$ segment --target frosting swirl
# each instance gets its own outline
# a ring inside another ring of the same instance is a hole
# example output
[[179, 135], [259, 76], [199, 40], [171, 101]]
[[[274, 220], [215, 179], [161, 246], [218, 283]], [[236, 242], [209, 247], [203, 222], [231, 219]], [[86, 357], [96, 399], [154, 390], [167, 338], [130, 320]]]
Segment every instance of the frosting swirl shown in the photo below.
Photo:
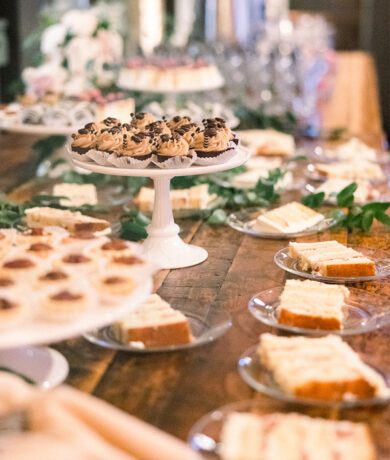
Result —
[[86, 150], [94, 148], [96, 144], [96, 135], [92, 132], [87, 129], [83, 128], [82, 128], [72, 135], [73, 140], [71, 146], [73, 150], [82, 149], [86, 151]]
[[191, 122], [191, 118], [187, 116], [180, 116], [178, 115], [174, 117], [169, 121], [168, 120], [167, 125], [170, 130], [177, 130], [183, 126], [188, 124]]
[[145, 130], [152, 136], [156, 136], [166, 134], [170, 135], [171, 131], [165, 122], [166, 121], [159, 120], [149, 124], [145, 127]]
[[151, 154], [153, 150], [154, 145], [154, 141], [145, 133], [140, 132], [135, 134], [123, 134], [123, 138], [122, 147], [119, 153], [123, 156], [140, 157]]
[[98, 134], [96, 142], [96, 148], [102, 151], [111, 153], [120, 150], [121, 146], [122, 146], [123, 136], [121, 129], [118, 127], [114, 127], [112, 128], [103, 130]]
[[195, 138], [196, 133], [200, 131], [200, 127], [195, 123], [190, 123], [182, 125], [179, 129], [174, 130], [180, 135], [190, 144], [192, 143], [194, 136]]
[[135, 114], [132, 114], [131, 125], [139, 130], [143, 130], [146, 126], [155, 121], [155, 118], [150, 113], [144, 112], [139, 112]]
[[230, 140], [230, 135], [226, 132], [224, 128], [207, 128], [203, 131], [197, 133], [192, 142], [191, 147], [197, 151], [206, 152], [223, 152], [229, 148]]
[[171, 136], [165, 135], [160, 136], [160, 140], [159, 145], [157, 150], [159, 155], [168, 157], [183, 156], [188, 155], [189, 150], [189, 146], [188, 142], [186, 142], [184, 138], [177, 133], [173, 133]]

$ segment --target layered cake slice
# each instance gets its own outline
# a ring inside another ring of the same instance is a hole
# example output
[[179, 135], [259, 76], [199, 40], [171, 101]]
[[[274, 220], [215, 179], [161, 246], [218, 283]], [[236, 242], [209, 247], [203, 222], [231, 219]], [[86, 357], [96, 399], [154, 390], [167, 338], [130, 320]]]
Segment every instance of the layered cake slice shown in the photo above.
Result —
[[280, 303], [278, 309], [278, 319], [279, 323], [304, 328], [329, 330], [342, 328], [343, 318], [343, 307], [345, 302], [349, 295], [349, 291], [345, 286], [337, 285], [331, 285], [309, 280], [302, 281], [298, 280], [287, 280], [280, 298]]
[[262, 334], [257, 352], [263, 365], [271, 372], [276, 383], [285, 392], [300, 397], [318, 400], [335, 401], [372, 398], [376, 397], [389, 396], [389, 391], [382, 376], [364, 363], [348, 344], [342, 341], [339, 336], [330, 335], [319, 338], [293, 337], [282, 337], [269, 334]]
[[361, 253], [351, 248], [349, 248], [336, 241], [324, 241], [326, 242], [306, 243], [301, 243], [289, 242], [289, 252], [290, 256], [298, 259], [298, 263], [301, 269], [306, 271], [310, 270], [325, 276], [342, 277], [347, 277], [370, 276], [375, 275], [376, 269], [374, 261], [365, 256]]
[[152, 294], [142, 306], [135, 311], [129, 314], [114, 326], [116, 335], [119, 341], [124, 344], [129, 344], [135, 347], [144, 348], [186, 344], [193, 340], [188, 321], [184, 314], [179, 311], [175, 310], [157, 294]]
[[264, 130], [248, 130], [240, 131], [240, 139], [254, 154], [259, 155], [268, 156], [288, 157], [293, 155], [295, 151], [295, 142], [293, 136], [271, 129], [266, 129]]
[[87, 216], [79, 212], [73, 212], [68, 210], [64, 210], [46, 207], [36, 207], [25, 210], [27, 225], [32, 228], [40, 228], [48, 226], [56, 226], [64, 228], [71, 232], [79, 232], [83, 231], [90, 232], [96, 232], [105, 230], [109, 228], [110, 224], [108, 221]]
[[283, 206], [264, 213], [257, 218], [254, 224], [254, 229], [264, 232], [289, 233], [299, 232], [309, 228], [319, 223], [324, 219], [323, 215], [298, 202], [292, 202]]
[[250, 413], [235, 413], [229, 414], [222, 428], [220, 452], [222, 460], [343, 460], [376, 460], [377, 457], [368, 427], [364, 424], [345, 421], [332, 421], [293, 413], [289, 414], [278, 414], [258, 415]]
[[319, 175], [329, 178], [339, 178], [357, 181], [361, 180], [376, 181], [381, 181], [385, 179], [384, 172], [378, 164], [363, 160], [358, 160], [354, 161], [349, 161], [326, 164], [319, 163], [314, 166]]

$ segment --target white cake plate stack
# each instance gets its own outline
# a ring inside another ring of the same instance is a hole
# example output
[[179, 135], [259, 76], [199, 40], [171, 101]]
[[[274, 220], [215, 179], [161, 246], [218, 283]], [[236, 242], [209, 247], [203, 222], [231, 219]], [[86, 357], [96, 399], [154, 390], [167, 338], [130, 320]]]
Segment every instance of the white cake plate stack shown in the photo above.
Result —
[[157, 168], [133, 169], [105, 166], [73, 160], [74, 164], [81, 168], [98, 173], [121, 176], [150, 177], [154, 183], [155, 192], [154, 207], [151, 224], [147, 228], [148, 236], [143, 245], [146, 257], [164, 269], [176, 269], [196, 265], [207, 259], [208, 255], [206, 250], [197, 246], [185, 243], [179, 236], [180, 228], [174, 221], [170, 196], [170, 182], [173, 177], [207, 174], [232, 169], [241, 165], [248, 160], [250, 153], [245, 149], [238, 147], [236, 155], [231, 160], [224, 163], [207, 166], [195, 166], [179, 169], [163, 169]]

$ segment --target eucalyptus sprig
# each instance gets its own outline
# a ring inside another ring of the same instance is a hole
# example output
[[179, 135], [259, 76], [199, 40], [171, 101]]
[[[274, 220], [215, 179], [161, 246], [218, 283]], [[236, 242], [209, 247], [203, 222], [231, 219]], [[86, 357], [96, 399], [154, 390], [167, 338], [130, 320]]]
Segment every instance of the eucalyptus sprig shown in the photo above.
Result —
[[[386, 212], [390, 207], [390, 202], [374, 202], [360, 206], [355, 203], [355, 193], [358, 187], [357, 183], [352, 183], [336, 194], [336, 202], [339, 209], [335, 210], [332, 214], [337, 220], [337, 225], [346, 228], [349, 232], [355, 229], [360, 230], [365, 232], [369, 232], [375, 220], [376, 220], [387, 226], [390, 226], [390, 217]], [[302, 203], [312, 208], [318, 208], [324, 203], [325, 197], [325, 192], [321, 192], [305, 196], [301, 199]], [[346, 213], [340, 211], [346, 208]]]
[[147, 238], [147, 233], [146, 228], [150, 223], [150, 219], [142, 213], [135, 208], [133, 208], [126, 212], [121, 216], [120, 221], [121, 226], [120, 233], [121, 238], [132, 241], [137, 241]]

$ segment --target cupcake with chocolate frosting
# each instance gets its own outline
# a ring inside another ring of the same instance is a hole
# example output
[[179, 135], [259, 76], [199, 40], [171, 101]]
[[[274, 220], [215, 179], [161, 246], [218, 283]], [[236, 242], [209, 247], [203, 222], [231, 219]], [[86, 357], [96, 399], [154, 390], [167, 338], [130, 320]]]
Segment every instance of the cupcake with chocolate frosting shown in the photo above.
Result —
[[203, 120], [204, 129], [195, 134], [190, 147], [196, 151], [197, 157], [196, 163], [202, 165], [215, 164], [227, 161], [235, 154], [233, 139], [233, 135], [230, 129], [226, 127], [225, 121], [221, 118]]
[[165, 134], [171, 135], [171, 130], [163, 120], [159, 120], [154, 122], [147, 125], [144, 132], [148, 133], [151, 137], [155, 137]]
[[195, 159], [193, 153], [190, 151], [188, 143], [179, 133], [175, 132], [170, 135], [165, 134], [160, 136], [154, 161], [156, 165], [162, 168], [180, 168], [189, 167]]
[[130, 131], [129, 133], [123, 133], [123, 138], [122, 145], [118, 152], [110, 156], [109, 161], [116, 166], [126, 168], [143, 168], [148, 166], [152, 159], [152, 153], [155, 147], [155, 140], [143, 132], [134, 133]]
[[131, 114], [131, 122], [130, 124], [136, 129], [140, 131], [145, 130], [146, 126], [156, 121], [155, 117], [149, 113], [145, 112], [137, 112], [139, 113]]
[[98, 164], [103, 165], [111, 165], [108, 160], [108, 158], [111, 154], [119, 151], [122, 145], [123, 137], [122, 130], [121, 126], [114, 126], [110, 128], [105, 128], [101, 130], [96, 139], [96, 148], [89, 151], [87, 155]]
[[88, 151], [96, 147], [96, 134], [93, 132], [85, 128], [80, 128], [76, 133], [72, 134], [72, 140], [71, 147], [72, 151], [76, 153], [81, 156], [85, 155]]

